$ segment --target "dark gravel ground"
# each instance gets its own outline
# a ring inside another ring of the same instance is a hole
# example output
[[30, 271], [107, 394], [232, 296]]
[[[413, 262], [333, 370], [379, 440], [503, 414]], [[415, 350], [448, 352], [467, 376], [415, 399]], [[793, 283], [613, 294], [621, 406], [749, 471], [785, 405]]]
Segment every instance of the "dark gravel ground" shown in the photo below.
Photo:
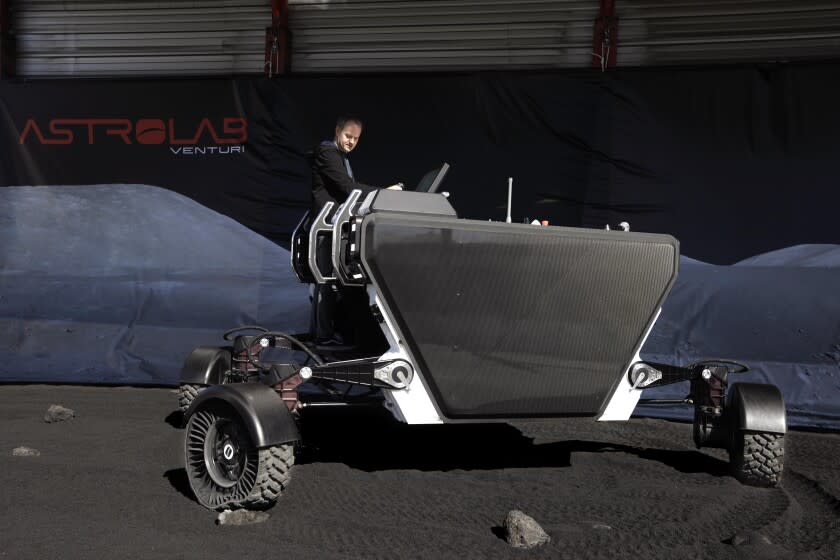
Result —
[[[0, 558], [19, 559], [76, 558], [416, 558], [717, 558], [840, 558], [840, 435], [791, 431], [786, 438], [787, 466], [780, 489], [747, 488], [728, 476], [724, 452], [693, 449], [689, 424], [637, 419], [623, 423], [597, 423], [589, 419], [469, 426], [401, 426], [375, 414], [335, 413], [305, 419], [309, 441], [293, 471], [292, 482], [264, 523], [242, 526], [217, 526], [215, 513], [202, 508], [193, 498], [183, 468], [183, 438], [172, 389], [157, 388], [0, 385]], [[527, 551], [512, 549], [500, 536], [500, 526], [509, 510], [520, 509], [537, 520], [552, 538], [549, 544]], [[72, 420], [47, 425], [42, 417], [50, 404], [61, 404], [77, 412]], [[12, 456], [19, 445], [38, 449], [40, 456]]]

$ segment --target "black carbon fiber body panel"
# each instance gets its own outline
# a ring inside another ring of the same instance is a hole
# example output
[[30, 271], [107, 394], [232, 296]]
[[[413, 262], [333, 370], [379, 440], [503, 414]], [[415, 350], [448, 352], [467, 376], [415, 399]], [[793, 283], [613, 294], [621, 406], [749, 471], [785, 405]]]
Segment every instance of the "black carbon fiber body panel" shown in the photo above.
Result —
[[487, 222], [380, 212], [366, 217], [363, 224], [362, 259], [420, 369], [441, 413], [449, 419], [543, 417], [597, 414], [630, 363], [677, 275], [679, 244], [672, 236]]

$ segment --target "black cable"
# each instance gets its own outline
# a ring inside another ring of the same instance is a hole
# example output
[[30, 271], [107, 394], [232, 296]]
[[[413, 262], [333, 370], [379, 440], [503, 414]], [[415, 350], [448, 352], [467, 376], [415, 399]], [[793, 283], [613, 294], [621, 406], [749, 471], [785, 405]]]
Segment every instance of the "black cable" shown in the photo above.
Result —
[[[251, 342], [246, 345], [246, 356], [249, 363], [259, 369], [260, 371], [265, 372], [270, 370], [270, 368], [265, 367], [256, 361], [254, 359], [251, 353]], [[266, 336], [267, 328], [264, 332], [263, 336]]]
[[[232, 340], [228, 337], [233, 333], [245, 330], [256, 330], [261, 332], [263, 337], [268, 336], [272, 336], [287, 340], [297, 346], [319, 365], [323, 365], [321, 358], [312, 352], [308, 347], [295, 337], [281, 332], [273, 332], [263, 327], [255, 325], [242, 326], [231, 329], [225, 332], [222, 337], [226, 340]], [[268, 371], [268, 369], [255, 361], [251, 353], [251, 343], [246, 344], [246, 355], [249, 363], [262, 371]]]
[[224, 340], [231, 341], [230, 335], [236, 332], [244, 330], [255, 330], [260, 331], [263, 333], [267, 333], [269, 330], [263, 327], [254, 325], [248, 326], [242, 326], [231, 329], [225, 332], [223, 335]]
[[748, 366], [740, 362], [728, 359], [708, 358], [689, 363], [685, 368], [690, 369], [700, 365], [713, 365], [718, 364], [727, 366], [732, 365], [736, 366], [741, 369], [735, 370], [729, 370], [728, 373], [743, 373], [750, 370]]
[[296, 338], [292, 336], [285, 333], [273, 331], [264, 333], [264, 336], [273, 336], [277, 337], [282, 338], [291, 342], [297, 346], [316, 362], [319, 366], [324, 364], [323, 360], [309, 349], [308, 347]]

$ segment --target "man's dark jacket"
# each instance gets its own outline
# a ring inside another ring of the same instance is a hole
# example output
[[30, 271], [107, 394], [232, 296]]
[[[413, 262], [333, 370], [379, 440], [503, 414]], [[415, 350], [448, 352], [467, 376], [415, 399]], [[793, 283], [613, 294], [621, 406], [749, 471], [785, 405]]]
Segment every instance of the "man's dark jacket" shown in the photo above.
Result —
[[314, 149], [312, 164], [312, 178], [313, 212], [317, 214], [327, 201], [333, 201], [338, 205], [344, 202], [352, 190], [356, 189], [363, 190], [363, 195], [377, 188], [375, 188], [355, 181], [348, 170], [349, 165], [345, 163], [348, 155], [339, 150], [333, 142], [323, 142]]

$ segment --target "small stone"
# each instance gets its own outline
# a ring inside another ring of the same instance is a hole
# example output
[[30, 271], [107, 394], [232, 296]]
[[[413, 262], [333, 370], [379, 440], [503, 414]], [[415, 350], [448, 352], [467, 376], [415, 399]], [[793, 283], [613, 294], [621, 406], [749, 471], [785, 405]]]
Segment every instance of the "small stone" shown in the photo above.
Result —
[[269, 519], [270, 514], [264, 512], [239, 509], [241, 510], [223, 510], [218, 516], [216, 522], [219, 525], [232, 525], [237, 526], [264, 522]]
[[39, 456], [41, 452], [36, 449], [21, 446], [16, 448], [12, 451], [12, 455], [15, 456], [25, 457], [26, 456]]
[[75, 413], [72, 409], [66, 408], [60, 405], [53, 404], [48, 409], [44, 417], [44, 421], [48, 423], [60, 422], [62, 421], [69, 420], [75, 417]]
[[513, 547], [529, 549], [546, 543], [550, 541], [550, 537], [534, 519], [518, 510], [512, 510], [507, 515], [504, 524], [505, 533], [507, 542]]
[[614, 528], [609, 525], [600, 523], [596, 523], [592, 525], [593, 528], [597, 530], [611, 530]]

